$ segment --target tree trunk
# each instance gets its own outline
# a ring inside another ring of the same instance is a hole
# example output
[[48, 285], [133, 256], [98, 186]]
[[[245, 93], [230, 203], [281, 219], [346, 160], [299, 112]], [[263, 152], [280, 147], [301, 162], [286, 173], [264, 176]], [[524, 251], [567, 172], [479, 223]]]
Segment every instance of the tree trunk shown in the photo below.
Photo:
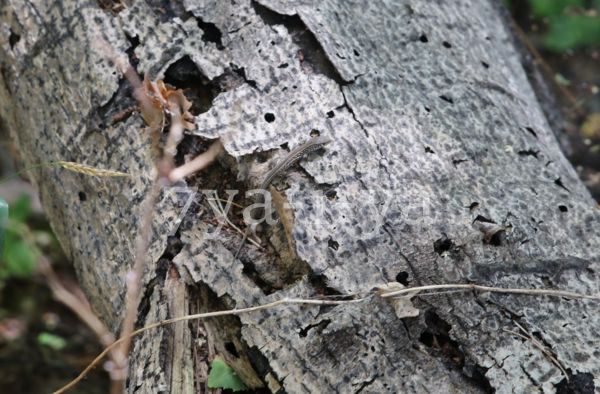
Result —
[[[247, 242], [238, 260], [232, 257], [242, 236], [227, 225], [215, 238], [217, 220], [204, 192], [196, 194], [181, 223], [177, 220], [191, 195], [173, 187], [164, 190], [157, 205], [138, 321], [139, 325], [189, 313], [253, 306], [285, 297], [317, 297], [369, 291], [380, 284], [397, 281], [409, 285], [467, 283], [516, 288], [553, 288], [597, 294], [600, 241], [597, 208], [562, 152], [535, 95], [500, 7], [492, 1], [276, 1], [137, 1], [123, 9], [119, 2], [6, 0], [0, 15], [0, 114], [3, 126], [10, 130], [26, 164], [61, 160], [130, 173], [131, 178], [98, 178], [53, 167], [30, 171], [54, 230], [75, 265], [81, 284], [99, 315], [117, 331], [124, 302], [124, 276], [132, 263], [140, 206], [154, 176], [150, 143], [140, 116], [121, 116], [134, 103], [129, 86], [108, 59], [115, 54], [127, 54], [139, 73], [184, 88], [197, 114], [197, 130], [183, 139], [177, 157], [180, 164], [207, 148], [209, 139], [220, 137], [227, 152], [211, 168], [186, 181], [191, 189], [215, 189], [226, 200], [226, 190], [240, 189], [236, 202], [249, 205], [253, 200], [240, 195], [256, 186], [266, 171], [290, 149], [305, 141], [314, 129], [334, 140], [321, 151], [308, 155], [274, 182], [273, 200], [290, 203], [291, 212], [280, 210], [281, 224], [258, 230], [262, 250]], [[206, 363], [215, 353], [224, 357], [249, 386], [289, 392], [518, 392], [575, 390], [592, 393], [600, 384], [596, 302], [534, 296], [463, 292], [415, 297], [419, 316], [399, 318], [390, 303], [377, 297], [361, 303], [331, 307], [289, 306], [250, 314], [161, 327], [137, 338], [132, 353], [128, 392], [197, 392], [205, 389]], [[517, 322], [545, 347], [545, 351], [519, 336]], [[241, 213], [235, 208], [229, 218], [241, 224]], [[565, 367], [568, 380], [548, 354]]]

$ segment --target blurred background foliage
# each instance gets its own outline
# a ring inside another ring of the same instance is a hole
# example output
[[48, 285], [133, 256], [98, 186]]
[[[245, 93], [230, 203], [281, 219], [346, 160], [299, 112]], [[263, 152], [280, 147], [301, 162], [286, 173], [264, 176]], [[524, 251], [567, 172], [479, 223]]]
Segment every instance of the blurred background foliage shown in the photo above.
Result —
[[[30, 196], [23, 194], [10, 205], [10, 209], [8, 213], [8, 221], [4, 231], [5, 242], [3, 252], [2, 265], [0, 265], [0, 287], [2, 287], [4, 282], [8, 279], [13, 278], [27, 278], [33, 274], [36, 262], [35, 240], [27, 237], [32, 234], [27, 225], [27, 219], [31, 217]], [[40, 231], [38, 236], [47, 238], [49, 233], [44, 231]]]
[[[54, 300], [43, 276], [38, 270], [37, 261], [42, 254], [52, 261], [55, 269], [65, 284], [77, 290], [75, 277], [71, 264], [65, 257], [42, 211], [34, 189], [24, 180], [12, 177], [0, 180], [0, 233], [5, 238], [0, 253], [0, 392], [31, 393], [47, 393], [65, 383], [80, 370], [101, 350], [93, 333], [68, 309]], [[108, 380], [101, 369], [94, 372], [90, 378], [90, 385], [74, 389], [74, 393], [106, 393], [108, 389]], [[14, 168], [0, 167], [0, 176], [14, 172]]]
[[[600, 45], [600, 0], [587, 1], [583, 0], [527, 0], [533, 17], [543, 21], [546, 25], [542, 43], [545, 48], [558, 52], [586, 47], [592, 47]], [[519, 1], [515, 0], [508, 3]]]

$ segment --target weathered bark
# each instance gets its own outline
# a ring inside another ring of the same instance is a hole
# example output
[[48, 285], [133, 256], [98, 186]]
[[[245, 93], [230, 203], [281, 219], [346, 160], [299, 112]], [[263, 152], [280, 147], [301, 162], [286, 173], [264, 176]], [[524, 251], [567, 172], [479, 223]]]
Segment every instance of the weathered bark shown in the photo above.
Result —
[[[54, 230], [76, 267], [82, 285], [100, 316], [116, 330], [123, 303], [123, 276], [131, 264], [140, 206], [152, 176], [152, 157], [139, 115], [112, 123], [113, 116], [133, 103], [128, 86], [106, 59], [106, 48], [93, 44], [99, 34], [118, 52], [127, 53], [139, 72], [184, 87], [197, 107], [197, 130], [180, 145], [180, 158], [202, 151], [208, 139], [221, 137], [228, 153], [205, 173], [189, 181], [191, 187], [223, 190], [253, 187], [286, 142], [290, 148], [304, 141], [313, 128], [335, 139], [322, 153], [308, 157], [275, 184], [293, 208], [293, 235], [297, 257], [289, 251], [283, 226], [259, 232], [268, 245], [263, 251], [247, 244], [239, 261], [232, 257], [241, 235], [226, 229], [218, 240], [205, 236], [215, 228], [215, 217], [202, 196], [177, 229], [176, 219], [187, 196], [166, 189], [157, 207], [139, 323], [148, 323], [189, 312], [249, 306], [285, 297], [362, 292], [395, 279], [412, 285], [466, 282], [505, 287], [557, 288], [597, 294], [599, 235], [597, 207], [561, 152], [537, 100], [497, 5], [489, 1], [275, 1], [141, 1], [115, 14], [93, 2], [7, 1], [0, 17], [0, 117], [13, 136], [27, 164], [59, 159], [131, 173], [130, 180], [106, 180], [50, 168], [31, 172]], [[384, 300], [327, 308], [288, 307], [231, 318], [206, 320], [205, 325], [181, 323], [149, 332], [134, 343], [129, 392], [195, 392], [205, 371], [202, 363], [209, 355], [199, 343], [208, 340], [211, 351], [223, 355], [248, 384], [293, 392], [413, 392], [444, 391], [552, 392], [572, 386], [591, 393], [600, 383], [597, 304], [587, 301], [496, 294], [450, 293], [416, 299], [419, 317], [399, 319]], [[570, 382], [540, 349], [504, 330], [517, 330], [515, 321], [534, 334], [568, 370]], [[276, 149], [264, 156], [259, 164], [254, 153]]]

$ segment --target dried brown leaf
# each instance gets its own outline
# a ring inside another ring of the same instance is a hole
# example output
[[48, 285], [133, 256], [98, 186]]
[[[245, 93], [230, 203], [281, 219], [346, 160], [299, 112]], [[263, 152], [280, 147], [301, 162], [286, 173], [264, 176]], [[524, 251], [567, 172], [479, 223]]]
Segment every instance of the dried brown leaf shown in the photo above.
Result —
[[193, 104], [186, 98], [181, 89], [175, 89], [167, 85], [161, 80], [151, 81], [146, 77], [141, 88], [144, 95], [147, 99], [140, 103], [142, 116], [146, 122], [151, 127], [161, 127], [164, 122], [164, 116], [165, 112], [170, 114], [174, 113], [178, 113], [182, 115], [183, 127], [188, 130], [194, 130], [194, 117], [189, 111]]

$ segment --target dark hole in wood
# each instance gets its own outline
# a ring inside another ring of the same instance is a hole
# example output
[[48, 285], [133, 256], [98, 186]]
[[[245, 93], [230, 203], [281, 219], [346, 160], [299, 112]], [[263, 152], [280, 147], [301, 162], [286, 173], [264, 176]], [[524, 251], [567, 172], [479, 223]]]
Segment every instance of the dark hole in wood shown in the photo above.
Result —
[[440, 95], [439, 98], [451, 104], [455, 103], [454, 102], [453, 99], [448, 96], [444, 95]]
[[534, 130], [533, 128], [529, 127], [525, 127], [526, 130], [535, 137], [537, 138], [537, 134]]
[[269, 122], [267, 123], [273, 123], [271, 122], [275, 121], [275, 117], [273, 113], [266, 113], [264, 116], [265, 121]]
[[405, 271], [402, 271], [397, 274], [395, 279], [396, 279], [397, 282], [403, 284], [401, 285], [408, 286], [409, 284], [409, 279], [408, 281], [409, 273]]
[[237, 358], [238, 356], [239, 358], [239, 354], [236, 349], [234, 344], [231, 342], [226, 342], [225, 345], [225, 349], [232, 355]]
[[488, 244], [492, 245], [493, 246], [500, 246], [504, 243], [505, 235], [506, 234], [504, 230], [499, 230], [490, 236], [489, 239]]
[[[556, 386], [556, 394], [589, 393], [594, 393], [596, 388], [594, 382], [594, 378], [593, 374], [585, 372], [587, 373], [579, 373], [572, 375], [570, 373], [570, 378], [564, 377]], [[571, 372], [570, 368], [567, 372]]]
[[532, 156], [536, 158], [537, 160], [539, 151], [536, 151], [532, 149], [528, 149], [526, 150], [522, 150], [518, 151], [518, 154], [521, 156]]
[[224, 46], [222, 43], [222, 34], [220, 30], [214, 23], [206, 22], [199, 18], [196, 18], [198, 26], [203, 32], [201, 39], [205, 42], [211, 42], [215, 44], [218, 50], [223, 50]]
[[451, 239], [446, 236], [445, 236], [434, 241], [434, 251], [439, 254], [437, 255], [441, 255], [445, 252], [448, 251], [452, 248], [454, 244]]
[[14, 47], [19, 41], [21, 37], [20, 35], [10, 30], [9, 41], [9, 42], [11, 49], [14, 49]]
[[571, 192], [570, 191], [563, 183], [560, 177], [554, 181], [554, 184], [563, 189], [567, 191], [567, 192]]
[[337, 251], [339, 248], [339, 243], [334, 240], [330, 238], [328, 242], [328, 246], [334, 250]]

